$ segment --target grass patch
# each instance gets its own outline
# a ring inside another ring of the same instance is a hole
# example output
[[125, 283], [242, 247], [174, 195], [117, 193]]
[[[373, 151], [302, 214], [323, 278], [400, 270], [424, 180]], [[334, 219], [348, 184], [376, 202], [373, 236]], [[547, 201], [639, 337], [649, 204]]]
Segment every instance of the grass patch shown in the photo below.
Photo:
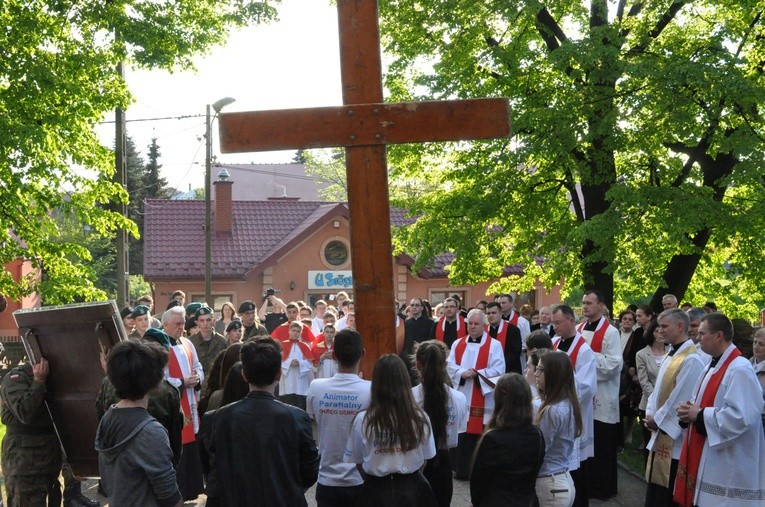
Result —
[[643, 441], [642, 426], [637, 420], [633, 426], [632, 435], [632, 443], [626, 444], [624, 450], [618, 454], [618, 460], [629, 470], [641, 476], [645, 476], [645, 464], [644, 451], [637, 449], [642, 446]]

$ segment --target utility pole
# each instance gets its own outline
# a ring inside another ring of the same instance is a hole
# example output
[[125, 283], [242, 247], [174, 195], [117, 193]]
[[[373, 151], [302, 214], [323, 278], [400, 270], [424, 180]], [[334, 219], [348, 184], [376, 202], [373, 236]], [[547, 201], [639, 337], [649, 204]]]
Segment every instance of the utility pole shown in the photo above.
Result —
[[[117, 303], [119, 308], [127, 307], [129, 300], [129, 259], [128, 232], [120, 227], [117, 231], [117, 264], [116, 268], [117, 274]], [[125, 112], [118, 107], [115, 111], [115, 179], [127, 192], [127, 166], [126, 143], [126, 123]], [[117, 74], [124, 80], [125, 76], [123, 62], [118, 62], [117, 67]], [[119, 203], [119, 213], [127, 218], [127, 204]], [[120, 39], [119, 31], [115, 29], [115, 38]]]

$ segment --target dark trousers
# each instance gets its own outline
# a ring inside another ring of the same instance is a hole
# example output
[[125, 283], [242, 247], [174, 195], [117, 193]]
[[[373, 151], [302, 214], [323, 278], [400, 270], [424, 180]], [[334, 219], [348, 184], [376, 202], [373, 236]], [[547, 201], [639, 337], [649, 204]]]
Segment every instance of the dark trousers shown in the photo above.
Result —
[[52, 505], [60, 505], [62, 499], [60, 486], [57, 473], [36, 475], [5, 476], [5, 482], [7, 497], [7, 503], [8, 507], [26, 507]]
[[671, 462], [669, 480], [669, 486], [666, 488], [657, 484], [648, 483], [646, 491], [645, 506], [648, 507], [676, 507], [678, 504], [673, 501], [673, 493], [679, 460], [672, 459]]
[[420, 471], [409, 474], [391, 474], [383, 477], [367, 476], [356, 504], [361, 507], [435, 507], [435, 499], [432, 489]]
[[177, 471], [177, 481], [179, 489], [184, 501], [194, 499], [204, 492], [204, 482], [201, 462], [196, 441], [183, 445], [182, 450], [181, 459]]
[[315, 496], [318, 507], [352, 507], [357, 504], [363, 485], [345, 487], [333, 486], [328, 486], [317, 483]]
[[587, 471], [589, 464], [588, 464], [591, 459], [581, 462], [579, 468], [570, 472], [575, 488], [575, 497], [572, 507], [589, 507], [589, 498], [587, 488], [588, 481], [587, 480]]
[[438, 507], [450, 507], [453, 491], [453, 482], [451, 464], [448, 450], [444, 449], [438, 451], [435, 457], [427, 461], [423, 474], [430, 485], [436, 498]]
[[605, 500], [617, 495], [618, 491], [617, 462], [618, 424], [605, 423], [595, 420], [594, 425], [594, 457], [586, 461], [591, 465], [587, 471], [587, 488], [589, 498], [594, 498]]
[[279, 396], [279, 400], [286, 404], [297, 407], [303, 410], [306, 410], [307, 396], [303, 395], [293, 394], [287, 394]]
[[469, 480], [472, 466], [472, 460], [474, 452], [481, 435], [465, 433], [460, 433], [458, 437], [458, 446], [450, 451], [453, 460], [452, 465], [455, 472], [455, 478], [459, 480]]

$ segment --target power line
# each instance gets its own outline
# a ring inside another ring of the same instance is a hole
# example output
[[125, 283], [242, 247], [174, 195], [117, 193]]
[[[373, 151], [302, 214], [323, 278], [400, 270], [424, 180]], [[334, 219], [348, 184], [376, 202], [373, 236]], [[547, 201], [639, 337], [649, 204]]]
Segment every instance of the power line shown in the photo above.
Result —
[[[195, 114], [193, 115], [187, 115], [164, 117], [145, 118], [135, 119], [130, 119], [124, 120], [129, 123], [132, 122], [160, 121], [163, 120], [176, 120], [192, 118], [206, 117], [202, 114]], [[115, 120], [105, 120], [98, 123], [100, 124], [110, 124], [115, 123]]]

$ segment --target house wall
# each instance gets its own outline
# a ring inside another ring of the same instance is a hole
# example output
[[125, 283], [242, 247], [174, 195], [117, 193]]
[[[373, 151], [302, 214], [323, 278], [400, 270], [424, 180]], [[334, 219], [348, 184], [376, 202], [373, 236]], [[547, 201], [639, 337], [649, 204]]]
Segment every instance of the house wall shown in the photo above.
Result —
[[[351, 271], [351, 259], [343, 265], [333, 266], [324, 259], [322, 253], [327, 243], [336, 239], [348, 245], [350, 234], [349, 222], [344, 216], [330, 220], [300, 242], [292, 246], [279, 257], [272, 266], [248, 273], [245, 281], [232, 281], [212, 280], [212, 289], [217, 311], [225, 300], [231, 300], [237, 307], [244, 300], [251, 299], [261, 305], [261, 295], [266, 288], [274, 288], [281, 291], [278, 296], [286, 302], [301, 300], [311, 303], [317, 299], [329, 299], [342, 289], [352, 295], [352, 288], [330, 287], [319, 289], [309, 287], [309, 271]], [[398, 302], [403, 303], [414, 297], [422, 297], [436, 302], [453, 293], [464, 294], [467, 306], [472, 306], [480, 299], [490, 300], [487, 290], [493, 281], [466, 286], [451, 286], [447, 279], [421, 279], [413, 275], [406, 266], [396, 265], [393, 259], [394, 289]], [[155, 312], [162, 313], [172, 292], [179, 289], [187, 293], [187, 301], [204, 299], [204, 280], [195, 281], [187, 280], [154, 283]], [[559, 290], [557, 286], [549, 296], [538, 282], [538, 287], [534, 292], [535, 308], [559, 302]]]
[[[20, 309], [34, 308], [39, 307], [41, 303], [39, 295], [34, 295], [26, 297], [19, 301], [8, 300], [8, 305], [6, 310], [0, 314], [0, 337], [18, 336], [18, 330], [13, 317], [13, 312]], [[5, 269], [12, 274], [14, 280], [17, 281], [35, 272], [30, 262], [20, 260], [16, 260], [4, 265]]]

